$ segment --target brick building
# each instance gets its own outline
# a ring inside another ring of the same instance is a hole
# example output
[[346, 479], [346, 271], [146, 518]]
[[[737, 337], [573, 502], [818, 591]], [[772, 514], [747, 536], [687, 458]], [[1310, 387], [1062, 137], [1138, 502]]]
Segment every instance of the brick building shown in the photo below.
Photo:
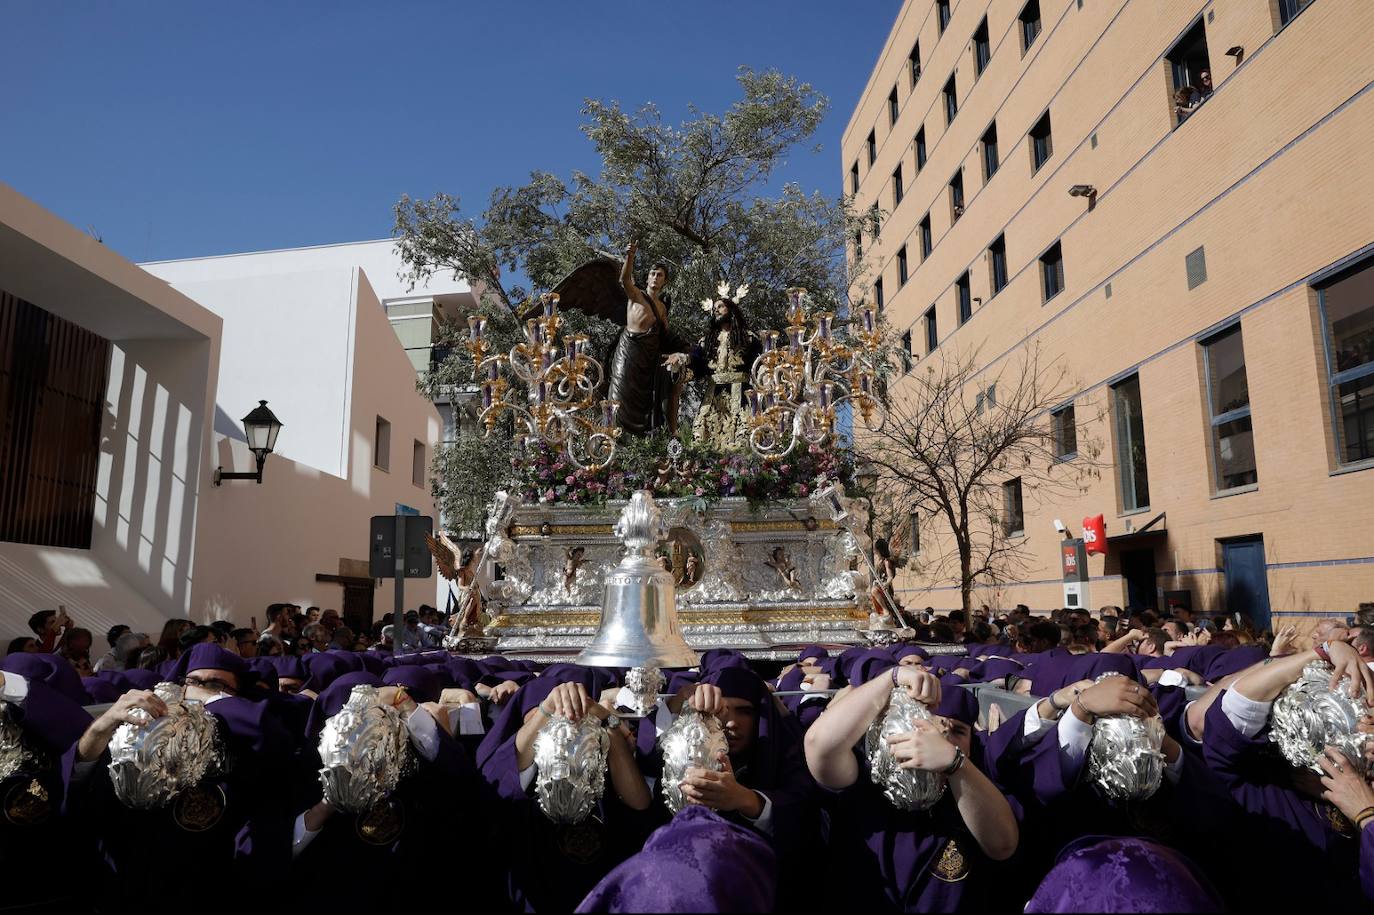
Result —
[[[1082, 493], [1045, 499], [1007, 474], [1003, 522], [1030, 559], [1014, 578], [974, 593], [974, 604], [1062, 606], [1059, 517], [1075, 532], [1084, 516], [1105, 514], [1109, 553], [1089, 558], [1088, 606], [1189, 602], [1196, 610], [1245, 610], [1261, 625], [1353, 613], [1359, 601], [1374, 600], [1374, 163], [1374, 4], [1353, 0], [906, 0], [842, 138], [843, 190], [886, 212], [877, 235], [854, 239], [873, 268], [854, 295], [879, 302], [888, 323], [909, 339], [916, 368], [957, 353], [977, 354], [982, 379], [992, 379], [1032, 348], [1071, 367], [1074, 393], [1048, 415], [1100, 442], [1102, 472]], [[922, 517], [919, 550], [897, 584], [907, 606], [959, 607], [958, 585], [922, 572], [922, 556], [949, 537], [935, 517]], [[1061, 435], [1062, 472], [1072, 473], [1077, 445]]]

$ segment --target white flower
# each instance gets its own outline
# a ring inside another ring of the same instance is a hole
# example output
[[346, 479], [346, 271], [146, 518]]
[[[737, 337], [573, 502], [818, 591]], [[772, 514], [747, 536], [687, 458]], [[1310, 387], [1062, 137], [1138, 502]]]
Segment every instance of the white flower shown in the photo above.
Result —
[[711, 313], [713, 308], [713, 302], [710, 298], [701, 300], [701, 307], [704, 312]]
[[718, 297], [727, 298], [729, 297], [729, 282], [723, 280], [718, 284], [717, 291]]
[[749, 284], [743, 283], [736, 287], [734, 299], [737, 302], [741, 301], [748, 293], [750, 288]]

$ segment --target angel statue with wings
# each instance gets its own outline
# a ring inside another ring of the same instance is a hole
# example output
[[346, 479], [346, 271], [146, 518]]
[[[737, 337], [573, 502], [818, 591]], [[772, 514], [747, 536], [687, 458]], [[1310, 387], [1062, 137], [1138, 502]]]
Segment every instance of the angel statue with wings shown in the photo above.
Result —
[[661, 261], [652, 265], [642, 288], [634, 280], [634, 261], [638, 243], [631, 241], [626, 249], [623, 265], [609, 258], [599, 258], [578, 267], [553, 289], [564, 309], [576, 309], [622, 325], [608, 360], [609, 369], [604, 392], [605, 399], [620, 402], [617, 424], [625, 434], [640, 435], [662, 428], [677, 432], [677, 385], [674, 377], [682, 374], [690, 363], [690, 346], [670, 329], [668, 315], [670, 300], [665, 290], [671, 278], [669, 266]]
[[440, 531], [437, 537], [426, 534], [427, 545], [434, 556], [441, 575], [450, 582], [449, 588], [450, 632], [444, 637], [444, 646], [449, 649], [463, 639], [483, 637], [481, 594], [476, 582], [476, 574], [484, 549], [481, 545], [461, 546], [450, 540], [445, 532]]

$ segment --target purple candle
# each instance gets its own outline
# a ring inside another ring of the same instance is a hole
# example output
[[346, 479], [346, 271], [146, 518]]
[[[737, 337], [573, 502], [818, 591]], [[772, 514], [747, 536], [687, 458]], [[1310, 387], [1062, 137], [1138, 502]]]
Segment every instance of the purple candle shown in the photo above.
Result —
[[481, 393], [483, 409], [488, 409], [492, 406], [493, 400], [493, 387], [489, 384], [483, 384], [481, 387]]
[[483, 338], [486, 322], [486, 320], [480, 316], [476, 315], [471, 315], [468, 319], [470, 334], [470, 339], [475, 342]]
[[556, 314], [559, 298], [557, 294], [548, 293], [542, 296], [543, 314], [545, 318], [551, 318]]
[[832, 334], [832, 321], [833, 315], [828, 312], [823, 312], [817, 316], [817, 334], [820, 339], [830, 341]]
[[751, 417], [757, 418], [760, 412], [760, 402], [758, 392], [750, 388], [747, 394]]
[[876, 316], [874, 309], [870, 308], [865, 308], [862, 312], [863, 322], [865, 331], [870, 333], [874, 332]]
[[819, 394], [819, 405], [824, 409], [828, 409], [833, 401], [833, 393], [834, 387], [833, 383], [827, 382], [820, 385]]
[[866, 396], [871, 396], [872, 377], [867, 373], [860, 373], [859, 379], [860, 392]]
[[788, 327], [789, 349], [794, 353], [800, 351], [802, 344], [802, 328], [796, 326]]
[[546, 403], [548, 396], [548, 384], [542, 381], [538, 383], [537, 390], [537, 402], [542, 405]]

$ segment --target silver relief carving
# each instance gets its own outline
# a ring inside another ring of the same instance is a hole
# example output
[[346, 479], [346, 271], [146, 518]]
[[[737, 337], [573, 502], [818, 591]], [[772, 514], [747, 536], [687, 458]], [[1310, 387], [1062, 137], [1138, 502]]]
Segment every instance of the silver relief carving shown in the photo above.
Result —
[[896, 687], [891, 692], [886, 711], [871, 724], [865, 737], [865, 747], [873, 783], [881, 788], [886, 798], [899, 810], [916, 811], [928, 809], [938, 801], [946, 789], [947, 780], [943, 774], [916, 769], [902, 768], [894, 757], [888, 743], [889, 738], [912, 731], [917, 721], [932, 720], [932, 715], [926, 706], [912, 698], [903, 687]]
[[1369, 714], [1362, 701], [1349, 696], [1349, 677], [1343, 678], [1334, 691], [1329, 687], [1333, 669], [1323, 662], [1313, 662], [1306, 666], [1297, 680], [1288, 686], [1275, 701], [1271, 713], [1270, 738], [1292, 765], [1322, 774], [1318, 763], [1327, 745], [1337, 746], [1361, 775], [1366, 774], [1368, 765], [1366, 755], [1374, 735], [1358, 731], [1361, 718]]
[[408, 729], [395, 707], [379, 704], [377, 687], [363, 684], [354, 686], [342, 709], [327, 720], [321, 732], [318, 748], [322, 766], [318, 773], [325, 800], [332, 806], [351, 813], [363, 813], [371, 810], [393, 792], [400, 780], [417, 765], [409, 741]]
[[721, 724], [714, 715], [704, 715], [685, 704], [681, 713], [659, 741], [663, 759], [663, 769], [660, 787], [665, 803], [674, 814], [687, 803], [680, 789], [687, 768], [700, 768], [723, 772], [723, 766], [719, 761], [719, 754], [728, 752], [728, 744]]
[[108, 771], [115, 795], [127, 806], [136, 809], [151, 809], [165, 806], [182, 792], [195, 786], [220, 767], [220, 750], [215, 720], [199, 701], [185, 699], [183, 687], [172, 683], [158, 683], [153, 692], [166, 703], [168, 713], [155, 719], [143, 709], [134, 708], [128, 713], [139, 721], [120, 724], [109, 742], [110, 763]]
[[[1140, 800], [1148, 798], [1157, 791], [1162, 781], [1165, 763], [1162, 746], [1165, 733], [1162, 719], [1157, 715], [1150, 718], [1141, 718], [1123, 715], [1099, 716], [1093, 724], [1087, 759], [1088, 778], [1107, 797], [1119, 800]], [[1120, 673], [1110, 672], [1097, 677], [1097, 682]]]
[[25, 739], [22, 727], [16, 719], [8, 702], [0, 700], [0, 780], [7, 779], [21, 772], [29, 772], [46, 767], [38, 753]]
[[533, 749], [537, 770], [535, 780], [536, 797], [541, 810], [548, 819], [556, 823], [577, 823], [586, 818], [603, 794], [609, 749], [609, 735], [599, 719], [589, 714], [577, 723], [559, 715], [548, 721], [536, 736]]
[[657, 666], [650, 665], [645, 667], [636, 667], [629, 670], [625, 678], [625, 688], [630, 696], [629, 708], [638, 716], [645, 716], [657, 706], [658, 695], [666, 685], [666, 678]]

